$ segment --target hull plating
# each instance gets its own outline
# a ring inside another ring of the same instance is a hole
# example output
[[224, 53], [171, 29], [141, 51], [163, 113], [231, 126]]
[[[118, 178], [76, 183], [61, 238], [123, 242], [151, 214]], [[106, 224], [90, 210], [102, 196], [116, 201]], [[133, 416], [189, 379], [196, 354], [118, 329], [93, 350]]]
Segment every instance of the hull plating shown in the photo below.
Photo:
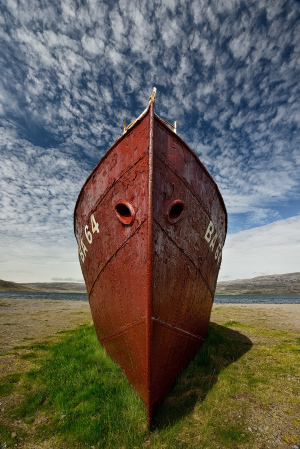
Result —
[[76, 203], [74, 219], [75, 233], [79, 249], [79, 258], [88, 293], [92, 315], [98, 339], [113, 359], [120, 364], [130, 382], [147, 407], [150, 426], [155, 407], [162, 401], [182, 369], [201, 346], [207, 333], [215, 289], [227, 227], [227, 214], [222, 198], [215, 183], [192, 150], [157, 117], [152, 103], [148, 109], [124, 136], [118, 139], [95, 168], [84, 185]]

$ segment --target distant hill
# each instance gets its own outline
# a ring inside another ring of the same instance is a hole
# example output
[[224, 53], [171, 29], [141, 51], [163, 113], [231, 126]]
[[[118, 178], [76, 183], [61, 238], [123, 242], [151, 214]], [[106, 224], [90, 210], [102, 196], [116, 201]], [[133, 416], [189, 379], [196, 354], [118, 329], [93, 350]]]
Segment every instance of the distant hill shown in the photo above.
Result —
[[34, 291], [34, 289], [27, 287], [21, 284], [8, 281], [5, 281], [0, 279], [0, 291], [4, 292], [17, 291]]
[[296, 273], [280, 274], [261, 276], [250, 279], [240, 279], [232, 281], [220, 282], [217, 283], [216, 294], [234, 295], [237, 294], [261, 294], [284, 295], [300, 295], [300, 273], [296, 271]]
[[[217, 283], [216, 294], [229, 294], [233, 295], [238, 294], [262, 294], [285, 295], [300, 295], [300, 272], [295, 273], [281, 274], [255, 277], [251, 279], [240, 279], [232, 281], [220, 282]], [[0, 280], [0, 291], [4, 292], [15, 291], [34, 291], [45, 292], [86, 293], [86, 288], [84, 283], [53, 282], [45, 283], [26, 283], [22, 284]]]
[[1, 280], [0, 281], [0, 291], [5, 292], [21, 291], [42, 292], [62, 292], [69, 293], [67, 292], [78, 293], [86, 293], [86, 288], [84, 283], [70, 283], [60, 282], [38, 283], [26, 283], [22, 284]]
[[53, 292], [59, 292], [86, 293], [86, 288], [84, 283], [79, 283], [57, 282], [50, 282], [48, 283], [27, 283], [23, 284], [23, 285], [36, 290], [38, 291]]

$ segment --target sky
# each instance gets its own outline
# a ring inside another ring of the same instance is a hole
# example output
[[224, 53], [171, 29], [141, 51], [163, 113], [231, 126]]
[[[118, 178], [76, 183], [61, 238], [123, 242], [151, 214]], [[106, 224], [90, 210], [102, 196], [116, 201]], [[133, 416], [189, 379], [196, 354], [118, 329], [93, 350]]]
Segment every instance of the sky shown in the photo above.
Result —
[[192, 1], [166, 0], [108, 0], [0, 0], [0, 279], [18, 282], [83, 281], [73, 231], [73, 212], [76, 199], [87, 176], [107, 150], [122, 133], [124, 120], [130, 122], [146, 108], [153, 86], [157, 88], [156, 113], [171, 122], [177, 120], [178, 134], [194, 150], [217, 182], [228, 211], [228, 234], [225, 245], [219, 280], [226, 280], [300, 271], [300, 0], [196, 0]]

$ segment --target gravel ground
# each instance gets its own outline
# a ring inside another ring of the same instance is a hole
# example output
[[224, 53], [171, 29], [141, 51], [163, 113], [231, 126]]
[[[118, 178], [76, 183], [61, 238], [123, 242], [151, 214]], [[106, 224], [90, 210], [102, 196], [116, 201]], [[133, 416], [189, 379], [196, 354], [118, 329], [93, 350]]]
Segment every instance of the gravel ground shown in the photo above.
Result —
[[[27, 349], [14, 350], [16, 346], [28, 346], [28, 350], [33, 343], [45, 340], [53, 341], [60, 336], [59, 332], [65, 330], [74, 328], [78, 325], [92, 321], [88, 302], [72, 301], [36, 300], [13, 299], [0, 299], [0, 352], [5, 353], [0, 359], [0, 377], [8, 373], [25, 372], [31, 368], [30, 361], [20, 359], [19, 355]], [[285, 332], [290, 332], [295, 335], [300, 331], [300, 304], [269, 305], [263, 304], [214, 304], [212, 314], [211, 321], [220, 325], [232, 321], [267, 329]], [[283, 432], [284, 421], [280, 415], [280, 410], [274, 404], [274, 410], [264, 410], [254, 409], [253, 414], [253, 419], [249, 420], [249, 426], [248, 430], [256, 433], [255, 445], [250, 449], [274, 449], [278, 448], [285, 449], [300, 449], [300, 443], [287, 444], [279, 437]], [[37, 443], [24, 442], [19, 446], [25, 449], [50, 449], [56, 446], [55, 442], [49, 442]], [[252, 333], [251, 329], [243, 328], [242, 333], [249, 337], [253, 344], [269, 344], [268, 337], [256, 336]], [[13, 396], [1, 398], [0, 417], [1, 422], [1, 412], [20, 400], [20, 398]], [[291, 416], [289, 420], [293, 419], [299, 421], [298, 416]], [[236, 400], [251, 400], [247, 397]]]
[[[73, 328], [82, 323], [91, 322], [92, 319], [88, 302], [78, 301], [30, 300], [17, 299], [2, 299], [0, 302], [0, 352], [7, 352], [13, 347], [19, 345], [24, 345], [24, 339], [29, 338], [39, 341], [47, 337], [53, 336], [59, 331]], [[264, 320], [267, 327], [293, 331], [300, 331], [300, 304], [283, 304], [279, 305], [263, 304], [215, 304], [213, 308], [211, 320], [221, 324], [229, 320], [233, 320], [240, 321], [247, 320], [247, 324], [255, 324], [259, 320]]]
[[264, 320], [264, 324], [269, 330], [274, 328], [284, 330], [300, 332], [300, 304], [278, 304], [274, 305], [270, 304], [214, 304], [212, 312], [211, 321], [215, 321], [219, 324], [230, 320], [242, 322], [246, 324], [257, 325], [259, 321]]
[[[75, 301], [34, 300], [14, 299], [1, 299], [0, 304], [0, 352], [8, 352], [16, 346], [29, 345], [35, 342], [39, 342], [47, 338], [56, 338], [59, 331], [75, 328], [77, 325], [92, 321], [90, 310], [88, 302]], [[211, 321], [221, 324], [230, 321], [237, 321], [242, 323], [251, 324], [263, 323], [269, 329], [273, 328], [296, 332], [300, 332], [300, 304], [292, 304], [272, 305], [266, 304], [214, 304], [212, 312]], [[11, 357], [0, 357], [0, 376], [5, 373], [15, 371]]]
[[[254, 442], [250, 449], [300, 449], [300, 402], [296, 403], [300, 388], [300, 376], [287, 376], [281, 379], [279, 375], [276, 382], [275, 391], [270, 390], [268, 407], [260, 401], [259, 395], [255, 396], [248, 392], [235, 398], [237, 402], [247, 401], [249, 405], [248, 412], [248, 431], [254, 435]], [[211, 321], [221, 325], [232, 322], [240, 323], [242, 327], [233, 327], [250, 339], [253, 345], [251, 353], [256, 354], [256, 347], [261, 348], [279, 345], [286, 340], [300, 338], [300, 304], [282, 304], [278, 305], [266, 304], [214, 304], [212, 313]], [[294, 400], [292, 405], [290, 400], [293, 396]]]
[[0, 302], [0, 352], [6, 352], [15, 346], [20, 345], [24, 345], [24, 339], [29, 338], [34, 338], [34, 341], [40, 341], [47, 337], [55, 335], [58, 331], [74, 328], [79, 324], [91, 321], [91, 316], [88, 302], [80, 301], [63, 301], [45, 300], [23, 299], [2, 299]]

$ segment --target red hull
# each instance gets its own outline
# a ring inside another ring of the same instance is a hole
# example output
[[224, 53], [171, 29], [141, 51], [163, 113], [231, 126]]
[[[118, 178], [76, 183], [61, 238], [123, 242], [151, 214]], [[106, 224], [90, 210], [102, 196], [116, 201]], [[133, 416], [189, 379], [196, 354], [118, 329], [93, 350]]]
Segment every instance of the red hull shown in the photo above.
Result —
[[227, 215], [223, 200], [215, 183], [192, 150], [154, 114], [154, 106], [151, 102], [149, 108], [123, 136], [118, 139], [94, 169], [81, 190], [75, 209], [74, 221], [81, 266], [86, 285], [96, 332], [99, 340], [113, 359], [121, 366], [137, 393], [146, 404], [150, 426], [154, 410], [163, 399], [182, 369], [201, 346], [207, 333], [215, 289], [227, 227]]

